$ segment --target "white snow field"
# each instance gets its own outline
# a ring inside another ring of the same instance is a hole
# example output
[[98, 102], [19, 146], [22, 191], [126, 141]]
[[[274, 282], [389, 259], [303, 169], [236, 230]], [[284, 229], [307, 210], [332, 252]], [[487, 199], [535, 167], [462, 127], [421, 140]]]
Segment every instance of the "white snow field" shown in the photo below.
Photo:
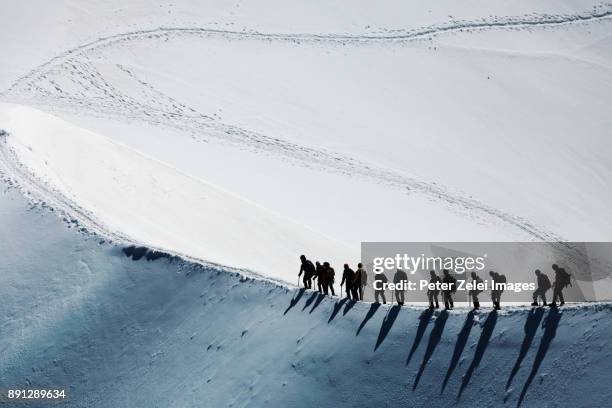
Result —
[[[307, 228], [339, 244], [309, 243], [291, 254], [282, 251], [276, 259], [254, 259], [253, 251], [237, 251], [203, 234], [191, 234], [201, 224], [175, 223], [172, 218], [188, 205], [179, 196], [158, 192], [156, 204], [173, 214], [148, 215], [126, 219], [107, 209], [111, 191], [83, 197], [92, 189], [90, 178], [72, 179], [70, 197], [74, 203], [130, 239], [180, 253], [243, 268], [294, 283], [294, 257], [303, 251], [313, 258], [354, 262], [361, 241], [567, 240], [606, 241], [612, 230], [610, 141], [612, 84], [611, 61], [612, 5], [589, 1], [514, 2], [488, 1], [417, 3], [291, 2], [263, 1], [246, 4], [218, 2], [111, 2], [102, 6], [88, 2], [61, 2], [2, 6], [7, 22], [1, 33], [3, 55], [12, 55], [3, 66], [1, 101], [31, 106], [114, 141], [278, 215], [297, 233], [286, 240], [299, 244]], [[31, 170], [53, 190], [64, 192], [56, 175], [71, 171], [73, 163], [67, 158]], [[226, 224], [251, 230], [259, 222], [222, 211], [201, 215], [209, 227]], [[15, 155], [16, 162], [43, 163], [45, 134], [28, 136], [32, 152], [22, 149]], [[294, 251], [272, 228], [258, 230], [262, 248], [273, 241]], [[140, 214], [142, 199], [111, 201], [128, 214]], [[3, 108], [4, 123], [28, 122], [24, 115], [10, 120], [12, 108]], [[56, 135], [52, 144], [68, 153], [67, 139]], [[191, 204], [200, 205], [194, 193], [183, 191]], [[97, 154], [92, 140], [90, 159], [105, 160]], [[14, 138], [24, 137], [3, 124]], [[24, 24], [36, 27], [23, 33]], [[228, 237], [238, 231], [227, 228]]]
[[[608, 376], [612, 367], [611, 312], [609, 303], [564, 307], [557, 313], [542, 309], [510, 308], [492, 316], [487, 309], [475, 316], [462, 309], [430, 316], [421, 309], [355, 304], [246, 277], [221, 268], [190, 263], [177, 258], [132, 261], [117, 247], [95, 236], [69, 229], [46, 208], [31, 207], [16, 189], [7, 190], [4, 182], [0, 191], [0, 232], [2, 271], [0, 278], [0, 381], [1, 387], [39, 388], [66, 387], [70, 398], [58, 407], [302, 407], [306, 406], [341, 407], [383, 406], [394, 407], [426, 407], [437, 406], [484, 407], [517, 406], [523, 392], [522, 407], [605, 407], [612, 397]], [[3, 400], [0, 406], [55, 406], [51, 403], [13, 403]]]
[[[280, 277], [289, 265], [295, 266], [301, 251], [320, 254], [337, 264], [346, 259], [357, 259], [358, 253], [297, 224], [287, 221], [270, 212], [200, 180], [196, 179], [101, 136], [70, 124], [51, 115], [22, 106], [10, 106], [0, 109], [0, 122], [12, 131], [0, 149], [6, 173], [12, 175], [19, 185], [31, 191], [48, 205], [79, 221], [82, 228], [103, 233], [117, 231], [137, 241], [212, 262], [258, 271], [269, 271], [270, 275]], [[11, 156], [15, 154], [19, 159], [19, 166]], [[44, 186], [53, 186], [56, 190], [45, 189]], [[124, 237], [111, 232], [111, 236]]]
[[[310, 406], [605, 407], [611, 402], [612, 332], [609, 303], [574, 304], [556, 311], [514, 306], [493, 314], [488, 307], [476, 315], [460, 308], [449, 313], [349, 302], [294, 288], [300, 254], [332, 264], [338, 273], [343, 262], [358, 263], [361, 241], [612, 241], [612, 3], [589, 0], [350, 1], [346, 0], [165, 1], [141, 0], [32, 0], [1, 3], [0, 63], [0, 390], [67, 387], [69, 398], [58, 407], [299, 407]], [[131, 245], [150, 248], [142, 260], [121, 251]], [[611, 278], [598, 287], [597, 299], [610, 299]], [[0, 397], [0, 406], [16, 406]]]

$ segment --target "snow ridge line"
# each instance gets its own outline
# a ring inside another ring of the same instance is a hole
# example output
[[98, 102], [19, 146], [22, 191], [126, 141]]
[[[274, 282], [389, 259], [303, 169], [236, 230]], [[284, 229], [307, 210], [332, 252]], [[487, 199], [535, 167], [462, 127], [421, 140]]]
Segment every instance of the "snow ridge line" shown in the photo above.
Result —
[[[562, 238], [533, 224], [527, 220], [482, 203], [460, 192], [452, 192], [439, 184], [423, 181], [334, 152], [305, 146], [216, 121], [212, 117], [198, 113], [192, 109], [193, 114], [186, 115], [182, 109], [173, 112], [160, 109], [129, 98], [108, 104], [90, 101], [86, 104], [79, 100], [61, 95], [53, 95], [34, 84], [55, 66], [73, 62], [86, 52], [113, 45], [119, 42], [163, 37], [175, 33], [183, 33], [210, 36], [223, 36], [242, 39], [247, 38], [263, 40], [348, 42], [407, 41], [441, 33], [466, 29], [480, 29], [501, 27], [512, 28], [531, 25], [535, 26], [558, 25], [606, 18], [612, 15], [612, 9], [603, 12], [569, 16], [542, 16], [530, 19], [508, 18], [498, 21], [483, 20], [436, 26], [398, 34], [377, 36], [321, 34], [268, 34], [253, 32], [228, 31], [200, 28], [162, 28], [138, 31], [102, 38], [65, 52], [36, 68], [27, 75], [16, 81], [6, 93], [14, 91], [18, 97], [22, 86], [34, 85], [37, 90], [47, 96], [74, 108], [74, 102], [82, 109], [90, 109], [94, 114], [138, 120], [160, 126], [167, 126], [191, 132], [205, 130], [208, 135], [224, 142], [236, 143], [255, 150], [298, 161], [301, 165], [329, 170], [348, 176], [357, 176], [411, 192], [421, 193], [432, 200], [444, 202], [456, 210], [478, 220], [496, 220], [521, 230], [536, 240], [550, 242], [575, 258], [584, 259], [582, 252], [570, 243], [564, 243]], [[67, 213], [77, 213], [91, 229], [104, 229], [83, 209], [67, 199], [62, 205], [67, 209]], [[37, 195], [51, 199], [59, 194], [37, 186], [36, 178], [30, 177], [28, 183]], [[170, 97], [162, 94], [147, 83], [141, 81], [141, 85], [173, 102]], [[122, 102], [128, 102], [133, 105], [131, 109]], [[106, 230], [106, 235], [116, 234]], [[4, 161], [12, 159], [5, 156]], [[189, 108], [181, 104], [181, 108]]]
[[18, 160], [17, 155], [2, 136], [0, 140], [0, 187], [4, 184], [9, 188], [15, 188], [24, 195], [32, 207], [38, 207], [51, 212], [64, 221], [67, 225], [76, 226], [79, 233], [92, 236], [103, 238], [109, 242], [122, 246], [145, 246], [151, 250], [166, 252], [195, 268], [206, 268], [224, 272], [233, 273], [245, 278], [255, 279], [261, 281], [265, 281], [283, 288], [291, 288], [296, 285], [278, 279], [259, 274], [250, 270], [220, 264], [197, 258], [184, 253], [173, 251], [146, 243], [140, 242], [118, 231], [111, 230], [98, 220], [96, 216], [38, 178], [22, 163]]
[[[422, 194], [435, 202], [443, 201], [456, 211], [482, 222], [494, 219], [510, 225], [522, 231], [536, 240], [547, 242], [554, 248], [566, 256], [577, 265], [587, 265], [590, 261], [581, 248], [571, 242], [567, 242], [556, 235], [538, 227], [526, 220], [459, 194], [450, 192], [440, 185], [411, 178], [401, 174], [375, 167], [350, 157], [331, 152], [311, 148], [237, 128], [232, 131], [222, 130], [222, 138], [229, 133], [235, 136], [238, 131], [240, 137], [236, 142], [244, 144], [245, 138], [253, 148], [274, 154], [280, 153], [295, 160], [299, 160], [300, 164], [312, 167], [315, 163], [328, 170], [350, 177], [356, 175], [377, 183], [384, 183], [388, 186]], [[86, 230], [119, 242], [134, 243], [135, 240], [117, 231], [112, 231], [104, 225], [90, 212], [84, 209], [72, 200], [46, 184], [22, 164], [7, 142], [0, 140], [0, 175], [4, 174], [5, 179], [15, 184], [34, 202], [45, 203], [70, 222], [77, 220], [78, 225], [84, 226]], [[145, 243], [144, 244], [152, 249], [164, 251], [201, 264], [214, 265], [210, 262], [193, 257], [187, 254], [170, 251]], [[248, 270], [240, 270], [222, 265], [216, 265], [221, 268], [236, 270], [241, 274], [260, 279], [269, 280], [268, 278]], [[174, 127], [185, 131], [179, 122], [173, 125], [163, 118], [158, 122], [149, 116], [149, 123], [157, 125]], [[143, 118], [131, 117], [138, 120]]]
[[226, 30], [197, 27], [161, 27], [112, 35], [91, 41], [64, 52], [35, 68], [25, 75], [19, 78], [6, 90], [0, 94], [0, 96], [11, 91], [21, 83], [45, 71], [48, 67], [62, 62], [66, 59], [95, 48], [106, 46], [117, 42], [133, 40], [150, 36], [164, 36], [174, 34], [192, 34], [208, 36], [217, 36], [232, 39], [249, 39], [300, 42], [298, 41], [313, 42], [359, 43], [388, 42], [386, 41], [402, 42], [420, 39], [424, 37], [465, 30], [476, 30], [502, 28], [514, 29], [523, 27], [556, 26], [605, 19], [612, 16], [612, 5], [608, 5], [601, 11], [588, 11], [581, 14], [552, 15], [546, 14], [531, 16], [517, 16], [485, 18], [477, 20], [460, 20], [408, 30], [388, 30], [393, 34], [358, 34], [274, 33], [266, 33], [254, 31], [244, 31]]

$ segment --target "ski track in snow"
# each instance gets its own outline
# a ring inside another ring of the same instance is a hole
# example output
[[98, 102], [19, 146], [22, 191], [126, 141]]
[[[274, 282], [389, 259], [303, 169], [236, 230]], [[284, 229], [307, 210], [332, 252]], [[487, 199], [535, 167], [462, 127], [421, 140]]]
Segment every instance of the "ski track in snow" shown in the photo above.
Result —
[[[406, 191], [420, 193], [435, 202], [443, 203], [451, 209], [482, 223], [495, 222], [511, 226], [534, 240], [556, 242], [555, 246], [576, 258], [583, 258], [581, 251], [569, 244], [560, 242], [563, 238], [520, 217], [490, 206], [458, 191], [453, 191], [437, 183], [425, 181], [332, 151], [302, 145], [221, 122], [212, 116], [201, 113], [156, 89], [119, 63], [115, 65], [117, 72], [131, 80], [138, 91], [139, 99], [123, 93], [104, 78], [87, 56], [126, 42], [143, 41], [188, 35], [204, 38], [224, 38], [230, 40], [250, 40], [352, 44], [366, 44], [386, 42], [401, 43], [429, 38], [441, 34], [474, 30], [499, 29], [517, 29], [533, 27], [550, 27], [609, 19], [612, 15], [612, 5], [602, 10], [576, 15], [527, 15], [520, 17], [499, 17], [469, 21], [451, 21], [447, 23], [409, 30], [390, 30], [382, 34], [275, 34], [245, 31], [227, 31], [204, 28], [160, 28], [136, 31], [104, 37], [69, 50], [42, 64], [14, 82], [0, 97], [8, 102], [22, 102], [120, 120], [139, 121], [156, 126], [169, 127], [192, 134], [195, 139], [204, 141], [208, 138], [270, 155], [323, 171], [330, 171], [352, 177], [358, 177]], [[21, 165], [5, 143], [0, 142], [0, 170], [38, 199], [75, 216], [90, 229], [121, 240], [127, 238], [99, 224], [90, 213], [41, 182]]]

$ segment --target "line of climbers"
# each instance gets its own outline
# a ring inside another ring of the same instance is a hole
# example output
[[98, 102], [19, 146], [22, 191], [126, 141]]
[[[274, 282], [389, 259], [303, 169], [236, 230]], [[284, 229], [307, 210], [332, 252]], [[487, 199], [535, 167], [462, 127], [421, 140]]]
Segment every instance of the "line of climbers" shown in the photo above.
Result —
[[[300, 256], [301, 264], [298, 279], [303, 275], [303, 281], [305, 289], [312, 289], [313, 280], [317, 280], [318, 291], [322, 294], [335, 296], [333, 284], [335, 283], [335, 271], [327, 261], [322, 264], [318, 261], [314, 264], [303, 255]], [[547, 307], [546, 292], [553, 287], [553, 301], [549, 306], [556, 307], [558, 299], [561, 305], [565, 304], [562, 291], [567, 285], [571, 286], [570, 274], [563, 268], [553, 263], [552, 268], [555, 273], [555, 281], [552, 285], [548, 276], [537, 269], [535, 273], [537, 281], [537, 288], [534, 292], [532, 306], [539, 306], [538, 298], [542, 299], [543, 305]], [[429, 283], [439, 283], [447, 284], [448, 290], [427, 290], [427, 296], [430, 309], [439, 309], [439, 296], [442, 291], [442, 298], [446, 310], [453, 309], [454, 305], [452, 295], [456, 292], [457, 280], [447, 269], [443, 269], [442, 277], [438, 276], [435, 271], [431, 270]], [[363, 300], [364, 289], [367, 284], [367, 273], [362, 263], [358, 263], [356, 272], [345, 263], [340, 286], [345, 286], [345, 297], [356, 301]], [[493, 288], [491, 292], [491, 299], [494, 309], [499, 310], [503, 289]], [[480, 302], [478, 296], [483, 290], [472, 289], [468, 293], [475, 309], [480, 309]], [[505, 275], [490, 270], [489, 275], [496, 284], [504, 284], [508, 282]], [[393, 278], [393, 283], [397, 284], [409, 280], [405, 271], [398, 269]], [[379, 298], [386, 304], [385, 289], [374, 289], [375, 303], [379, 303]], [[394, 290], [395, 298], [400, 307], [404, 304], [404, 290]], [[388, 279], [383, 272], [374, 274], [374, 282], [379, 281], [384, 284], [388, 283]], [[483, 279], [478, 276], [476, 272], [471, 272], [472, 283], [483, 284]]]

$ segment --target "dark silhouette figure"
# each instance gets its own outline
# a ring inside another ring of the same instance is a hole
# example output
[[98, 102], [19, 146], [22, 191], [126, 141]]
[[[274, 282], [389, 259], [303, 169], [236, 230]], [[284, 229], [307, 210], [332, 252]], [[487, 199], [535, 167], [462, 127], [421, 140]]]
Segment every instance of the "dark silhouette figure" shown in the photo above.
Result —
[[[379, 296], [382, 297], [383, 303], [384, 304], [386, 304], [385, 291], [383, 288], [383, 284], [384, 284], [388, 283], [388, 279], [384, 273], [376, 273], [374, 277], [375, 298], [375, 302], [379, 304]], [[376, 288], [380, 288], [381, 289], [376, 289]]]
[[[436, 289], [431, 289], [427, 291], [427, 294], [429, 302], [429, 308], [432, 309], [436, 308], [437, 310], [439, 307], [439, 302], [438, 298], [440, 290]], [[430, 278], [429, 283], [431, 283], [435, 284], [441, 281], [440, 277], [437, 276], [434, 270], [430, 270]]]
[[[408, 276], [407, 276], [406, 272], [398, 268], [394, 276], [393, 281], [396, 284], [403, 283], [408, 280]], [[404, 298], [405, 290], [401, 289], [395, 289], [395, 295], [397, 302], [399, 306], [403, 306], [404, 302]]]
[[345, 286], [345, 292], [346, 298], [356, 300], [354, 296], [353, 286], [353, 282], [355, 278], [355, 272], [350, 268], [348, 264], [344, 264], [344, 268], [343, 272], [342, 279], [340, 286]]
[[354, 300], [360, 300], [359, 292], [361, 288], [361, 273], [356, 271], [355, 272], [353, 276], [353, 280], [351, 284], [351, 293]]
[[335, 272], [334, 268], [332, 268], [328, 262], [325, 262], [324, 265], [326, 264], [327, 265], [326, 272], [326, 280], [328, 285], [329, 291], [330, 291], [332, 296], [335, 296], [334, 286], [335, 280]]
[[329, 319], [328, 322], [329, 323], [334, 319], [341, 309], [342, 307], [348, 300], [347, 298], [342, 298], [341, 300], [337, 301], [333, 308], [333, 310], [332, 314]]
[[455, 277], [451, 275], [449, 271], [443, 268], [443, 272], [442, 283], [449, 284], [448, 289], [443, 290], [443, 297], [445, 305], [445, 310], [453, 309], [454, 305], [452, 297], [452, 294], [456, 292], [456, 285], [457, 281]]
[[306, 255], [300, 255], [301, 265], [300, 270], [298, 276], [299, 277], [303, 275], [304, 288], [308, 289], [312, 289], [312, 278], [315, 274], [315, 267], [313, 263], [304, 256]]
[[319, 283], [321, 286], [324, 294], [327, 295], [329, 294], [329, 269], [331, 268], [329, 263], [328, 262], [324, 262], [322, 266], [322, 268], [319, 274]]
[[424, 334], [428, 324], [433, 314], [433, 309], [427, 309], [420, 314], [419, 320], [419, 324], [416, 332], [414, 341], [406, 361], [406, 365], [408, 365], [413, 355], [417, 349], [419, 345]]
[[557, 307], [557, 300], [559, 300], [561, 306], [565, 304], [564, 299], [562, 291], [567, 285], [571, 286], [571, 281], [570, 274], [565, 271], [565, 269], [553, 263], [552, 268], [555, 273], [555, 281], [552, 286], [553, 286], [553, 299], [551, 307]]
[[449, 367], [445, 376], [442, 387], [440, 393], [442, 394], [451, 376], [459, 362], [460, 358], [469, 338], [469, 337], [474, 320], [474, 312], [473, 310], [467, 313], [466, 319], [462, 328], [457, 337], [457, 340]]
[[299, 301], [303, 295], [305, 291], [305, 288], [302, 288], [298, 290], [297, 295], [293, 297], [287, 309], [285, 310], [284, 315], [286, 315], [290, 309], [292, 309]]
[[478, 284], [479, 285], [483, 284], [483, 280], [475, 273], [477, 272], [471, 272], [472, 281], [475, 287], [469, 291], [469, 295], [471, 296], [473, 303], [473, 309], [478, 310], [480, 306], [478, 296], [482, 291], [482, 290], [478, 288]]
[[402, 307], [397, 305], [391, 307], [388, 311], [384, 319], [383, 320], [374, 350], [375, 352], [382, 343], [387, 336], [391, 329]]
[[474, 357], [467, 371], [462, 380], [462, 383], [457, 398], [459, 399], [470, 380], [473, 373], [480, 363], [488, 345], [497, 321], [497, 311], [495, 309], [489, 313], [483, 327], [480, 338], [477, 345]]
[[313, 307], [312, 308], [309, 313], [310, 314], [317, 308], [325, 297], [325, 295], [320, 293], [317, 293], [317, 297]]
[[313, 278], [317, 280], [317, 286], [319, 293], [324, 294], [325, 292], [323, 289], [323, 283], [326, 279], [325, 278], [325, 269], [318, 260], [315, 264], [315, 274]]
[[534, 378], [556, 334], [557, 327], [562, 316], [556, 308], [551, 308], [548, 313], [547, 317], [543, 323], [544, 332], [534, 361], [532, 369], [528, 378], [526, 381], [521, 393], [517, 406], [521, 405], [526, 393]]
[[412, 387], [413, 391], [415, 390], [425, 369], [427, 364], [430, 360], [433, 354], [438, 343], [440, 342], [445, 325], [448, 318], [448, 311], [441, 311], [434, 323], [434, 326], [430, 334], [430, 335], [426, 351], [422, 362]]
[[500, 310], [501, 308], [500, 304], [502, 292], [505, 291], [496, 284], [505, 284], [507, 281], [506, 276], [493, 271], [488, 272], [492, 278], [493, 282], [491, 291], [491, 295], [493, 306], [495, 310]]
[[543, 306], [547, 306], [546, 293], [552, 286], [550, 281], [547, 275], [543, 273], [538, 269], [536, 269], [535, 274], [537, 278], [537, 288], [533, 294], [533, 301], [532, 306], [539, 306], [538, 298], [542, 298]]
[[536, 309], [532, 309], [528, 315], [524, 327], [525, 334], [518, 357], [513, 367], [510, 375], [507, 381], [506, 390], [509, 388], [515, 375], [517, 374], [523, 361], [527, 354], [534, 338], [543, 316], [544, 310], [540, 308]]
[[319, 274], [319, 283], [321, 284], [324, 294], [328, 296], [330, 289], [333, 297], [335, 295], [333, 285], [334, 281], [335, 273], [334, 269], [330, 266], [329, 262], [324, 262], [321, 272]]
[[365, 326], [368, 321], [373, 317], [376, 312], [380, 307], [380, 303], [372, 303], [364, 319], [361, 323], [356, 333], [357, 337], [361, 331]]
[[359, 300], [363, 301], [363, 295], [365, 286], [367, 286], [367, 272], [364, 267], [362, 263], [358, 263], [358, 268], [356, 271], [356, 284], [355, 286], [357, 287], [358, 291]]

